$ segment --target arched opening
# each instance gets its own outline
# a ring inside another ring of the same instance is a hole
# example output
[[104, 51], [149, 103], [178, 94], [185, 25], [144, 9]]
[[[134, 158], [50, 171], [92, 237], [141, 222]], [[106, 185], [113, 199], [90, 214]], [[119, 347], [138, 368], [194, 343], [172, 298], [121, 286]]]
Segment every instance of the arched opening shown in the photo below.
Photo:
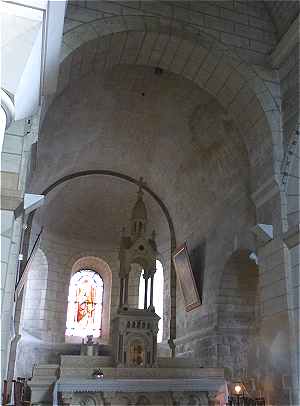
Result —
[[87, 256], [79, 259], [74, 263], [69, 281], [68, 293], [65, 291], [65, 300], [68, 301], [67, 311], [67, 315], [65, 319], [65, 328], [64, 332], [65, 338], [65, 342], [72, 343], [79, 343], [88, 335], [93, 335], [97, 342], [104, 344], [109, 343], [110, 327], [110, 318], [111, 296], [112, 276], [110, 268], [108, 264], [100, 258], [92, 256]]
[[32, 365], [36, 363], [45, 361], [44, 355], [41, 351], [37, 350], [43, 342], [47, 340], [47, 320], [46, 322], [47, 305], [46, 290], [47, 292], [49, 266], [47, 257], [43, 249], [39, 248], [36, 253], [30, 266], [25, 286], [23, 290], [23, 300], [20, 318], [20, 339], [17, 345], [16, 354], [16, 360], [14, 374], [18, 376], [30, 377], [32, 373]]
[[233, 253], [226, 262], [222, 275], [218, 300], [218, 329], [223, 335], [223, 339], [226, 344], [218, 346], [218, 358], [219, 366], [227, 366], [227, 372], [232, 378], [237, 377], [247, 379], [255, 369], [258, 363], [257, 354], [257, 333], [258, 325], [257, 323], [260, 305], [259, 288], [258, 284], [259, 280], [259, 271], [256, 261], [256, 255], [252, 252], [248, 250], [238, 250]]
[[85, 337], [88, 335], [93, 335], [93, 337], [101, 337], [102, 329], [102, 319], [103, 301], [104, 285], [101, 277], [96, 271], [83, 269], [74, 274], [71, 279], [69, 289], [66, 329], [65, 335], [70, 336]]
[[[164, 282], [163, 267], [160, 261], [156, 259], [156, 271], [154, 277], [154, 295], [153, 302], [156, 314], [161, 318], [158, 324], [159, 330], [157, 336], [157, 342], [162, 342], [163, 338], [163, 313], [164, 291]], [[139, 308], [142, 309], [144, 308], [145, 282], [143, 276], [143, 271], [140, 276], [139, 291]], [[150, 285], [148, 285], [148, 290], [150, 290]], [[150, 293], [148, 291], [148, 297], [150, 297]]]
[[45, 312], [47, 307], [45, 293], [47, 289], [48, 267], [48, 260], [43, 250], [39, 248], [36, 253], [30, 267], [26, 282], [21, 317], [20, 328], [23, 338], [33, 337], [37, 339], [44, 339], [46, 336]]
[[[88, 185], [89, 183], [92, 185], [93, 178], [99, 177], [97, 184], [99, 189], [99, 182], [105, 182], [103, 188], [107, 187], [108, 182], [115, 181], [121, 181], [118, 185], [118, 189], [125, 190], [127, 189], [121, 189], [123, 180], [127, 187], [138, 185], [139, 180], [121, 172], [106, 170], [102, 170], [94, 169], [75, 172], [71, 174], [64, 176], [53, 183], [41, 192], [47, 197], [47, 206], [44, 206], [43, 210], [47, 210], [47, 219], [50, 220], [49, 211], [57, 212], [58, 206], [51, 206], [56, 201], [67, 201], [62, 188], [67, 186], [71, 189], [72, 182], [76, 181], [76, 185], [71, 190], [78, 190], [81, 187], [80, 184]], [[161, 216], [159, 221], [163, 224], [163, 233], [166, 237], [166, 245], [163, 240], [164, 246], [170, 246], [171, 253], [176, 249], [176, 238], [173, 220], [166, 206], [161, 198], [145, 183], [142, 188], [146, 195], [151, 198], [146, 203], [153, 206]], [[174, 288], [171, 293], [170, 285], [165, 285], [168, 290], [170, 301], [165, 301], [165, 317], [164, 319], [165, 333], [175, 338], [175, 321], [176, 317], [175, 312], [175, 305], [176, 297]], [[139, 274], [137, 274], [137, 279], [134, 280], [135, 287], [134, 294], [134, 298], [130, 305], [134, 307], [138, 307], [139, 295], [138, 289], [139, 283]], [[171, 261], [170, 270], [170, 276], [172, 280], [172, 285], [175, 286], [176, 282], [175, 270]], [[109, 338], [109, 326], [107, 322], [107, 342]], [[105, 287], [106, 285], [105, 276], [101, 275], [103, 278]], [[40, 216], [46, 217], [40, 210]], [[51, 227], [56, 222], [51, 220]], [[130, 296], [128, 301], [132, 301], [132, 296]], [[83, 267], [92, 267], [88, 264]], [[68, 216], [70, 217], [70, 210], [68, 210]], [[82, 236], [82, 229], [79, 234]], [[158, 229], [158, 236], [161, 234]], [[67, 199], [72, 200], [72, 196]], [[78, 200], [73, 197], [73, 201]], [[95, 269], [94, 264], [91, 269]], [[64, 210], [60, 207], [59, 211]], [[50, 223], [47, 223], [48, 228]], [[104, 313], [106, 307], [104, 306]]]

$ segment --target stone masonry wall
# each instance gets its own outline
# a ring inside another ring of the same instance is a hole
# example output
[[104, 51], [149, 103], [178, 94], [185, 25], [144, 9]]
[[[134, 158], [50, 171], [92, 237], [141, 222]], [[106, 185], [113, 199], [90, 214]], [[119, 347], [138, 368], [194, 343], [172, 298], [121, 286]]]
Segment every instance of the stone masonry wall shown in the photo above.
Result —
[[4, 136], [3, 146], [1, 154], [1, 377], [6, 377], [11, 342], [14, 338], [14, 331], [13, 322], [15, 309], [14, 292], [18, 266], [18, 259], [22, 229], [22, 218], [15, 219], [14, 212], [21, 202], [24, 194], [28, 161], [30, 154], [31, 144], [36, 140], [38, 129], [38, 116], [25, 120], [21, 120], [13, 123], [7, 130]]
[[[177, 331], [176, 348], [178, 356], [196, 357], [206, 366], [226, 366], [236, 373], [238, 367], [242, 368], [241, 363], [247, 369], [247, 359], [242, 363], [237, 358], [242, 349], [247, 347], [241, 343], [252, 330], [255, 322], [255, 303], [245, 303], [245, 299], [236, 279], [225, 282], [228, 278], [227, 272], [233, 272], [232, 266], [226, 269], [226, 264], [233, 254], [241, 249], [249, 253], [253, 250], [254, 244], [253, 237], [251, 233], [251, 226], [255, 221], [254, 209], [250, 201], [241, 193], [235, 204], [232, 196], [232, 207], [228, 206], [221, 214], [222, 219], [215, 218], [215, 222], [205, 238], [204, 269], [193, 268], [195, 272], [204, 271], [202, 298], [203, 302], [201, 306], [190, 312], [185, 312], [183, 300], [179, 284], [177, 290]], [[240, 271], [242, 276], [247, 278], [247, 267], [253, 262], [248, 259], [249, 254], [245, 254], [245, 259], [236, 269]], [[190, 247], [197, 245], [197, 239], [194, 235], [194, 241], [188, 240]], [[246, 374], [251, 375], [251, 371], [246, 371]], [[240, 297], [236, 292], [240, 291]]]
[[[112, 273], [110, 320], [112, 320], [116, 314], [119, 303], [118, 252], [113, 249], [104, 248], [86, 241], [67, 241], [53, 235], [44, 236], [39, 250], [36, 255], [29, 271], [24, 302], [22, 311], [21, 328], [22, 337], [18, 347], [17, 361], [19, 374], [30, 376], [33, 364], [40, 362], [56, 362], [59, 352], [68, 353], [78, 353], [79, 347], [74, 344], [66, 344], [71, 340], [66, 340], [65, 335], [67, 307], [69, 284], [73, 265], [80, 258], [94, 256], [103, 259], [109, 266]], [[129, 286], [129, 306], [138, 307], [138, 301], [140, 269], [133, 267], [130, 277]], [[32, 349], [24, 353], [23, 348]], [[111, 344], [106, 340], [103, 344]], [[100, 343], [104, 342], [100, 338]]]
[[89, 25], [91, 33], [94, 29], [97, 33], [108, 34], [112, 32], [130, 30], [152, 30], [153, 26], [172, 32], [183, 28], [191, 33], [204, 32], [226, 44], [236, 52], [245, 60], [255, 64], [264, 63], [276, 41], [275, 29], [263, 2], [253, 1], [185, 1], [179, 2], [167, 1], [161, 2], [143, 1], [139, 2], [131, 1], [114, 2], [104, 1], [75, 1], [69, 3], [66, 15], [64, 34], [64, 40], [66, 44], [81, 33], [83, 25]]
[[260, 325], [260, 362], [262, 366], [261, 377], [264, 388], [267, 401], [271, 404], [289, 404], [291, 401], [289, 384], [284, 383], [289, 381], [291, 371], [290, 366], [291, 358], [289, 336], [289, 320], [287, 294], [287, 272], [288, 250], [281, 240], [274, 239], [258, 249], [260, 279], [261, 314]]

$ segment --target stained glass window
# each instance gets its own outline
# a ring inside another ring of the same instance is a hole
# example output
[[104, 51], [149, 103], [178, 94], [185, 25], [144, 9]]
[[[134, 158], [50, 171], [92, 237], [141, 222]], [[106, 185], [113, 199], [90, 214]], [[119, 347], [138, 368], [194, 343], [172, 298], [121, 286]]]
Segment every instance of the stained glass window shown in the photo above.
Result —
[[[163, 267], [160, 261], [156, 260], [156, 271], [154, 277], [154, 291], [153, 304], [155, 308], [156, 314], [161, 317], [158, 325], [159, 330], [157, 336], [157, 342], [161, 342], [163, 338], [163, 314], [164, 282]], [[143, 272], [140, 277], [139, 292], [139, 308], [142, 309], [144, 308], [144, 300], [145, 284], [143, 276]], [[148, 285], [148, 297], [150, 297], [150, 282]]]
[[71, 278], [69, 289], [68, 304], [66, 328], [65, 336], [70, 336], [85, 337], [92, 334], [95, 338], [101, 336], [101, 320], [102, 316], [103, 294], [104, 285], [101, 277], [96, 271], [84, 269], [77, 272]]

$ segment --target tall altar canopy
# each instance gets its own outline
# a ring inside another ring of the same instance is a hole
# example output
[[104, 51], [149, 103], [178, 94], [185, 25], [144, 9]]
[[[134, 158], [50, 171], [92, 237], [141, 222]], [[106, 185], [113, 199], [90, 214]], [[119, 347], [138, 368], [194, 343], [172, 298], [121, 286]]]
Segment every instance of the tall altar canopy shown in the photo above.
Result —
[[[155, 232], [153, 229], [151, 236], [147, 236], [147, 231], [148, 219], [147, 210], [143, 198], [143, 180], [141, 177], [139, 187], [137, 200], [132, 210], [130, 222], [130, 235], [125, 235], [125, 228], [123, 228], [123, 234], [121, 239], [119, 256], [120, 262], [120, 269], [119, 273], [120, 279], [120, 308], [124, 309], [128, 309], [128, 282], [132, 264], [138, 264], [143, 270], [143, 277], [145, 281], [144, 300], [144, 309], [150, 308], [153, 311], [155, 311], [153, 304], [154, 275], [156, 270], [157, 248], [155, 240]], [[149, 280], [151, 284], [150, 289], [150, 298], [148, 286]]]
[[[147, 235], [148, 216], [146, 206], [143, 200], [143, 181], [141, 177], [140, 181], [137, 200], [132, 210], [130, 222], [130, 235], [125, 235], [125, 229], [123, 229], [123, 234], [121, 239], [119, 256], [120, 262], [120, 269], [119, 273], [120, 283], [120, 296], [118, 313], [116, 317], [113, 321], [113, 337], [114, 359], [118, 366], [145, 367], [152, 367], [157, 365], [157, 337], [159, 316], [155, 314], [155, 309], [153, 305], [154, 285], [154, 277], [156, 269], [156, 260], [158, 254], [155, 239], [155, 232], [153, 231], [150, 239]], [[130, 308], [128, 304], [129, 277], [132, 264], [138, 264], [143, 271], [143, 277], [145, 282], [144, 297], [144, 309]], [[151, 284], [149, 293], [148, 284], [149, 279]]]

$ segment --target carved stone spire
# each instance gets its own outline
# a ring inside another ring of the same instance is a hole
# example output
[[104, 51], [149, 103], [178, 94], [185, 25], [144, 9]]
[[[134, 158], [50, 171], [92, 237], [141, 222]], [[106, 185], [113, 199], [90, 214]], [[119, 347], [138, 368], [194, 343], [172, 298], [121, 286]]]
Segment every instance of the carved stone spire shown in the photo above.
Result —
[[143, 179], [144, 178], [140, 178], [139, 184], [138, 197], [134, 207], [133, 208], [131, 218], [131, 235], [135, 238], [145, 234], [146, 233], [147, 223], [147, 210], [145, 204], [143, 200], [143, 194], [144, 194], [142, 189], [144, 184]]

